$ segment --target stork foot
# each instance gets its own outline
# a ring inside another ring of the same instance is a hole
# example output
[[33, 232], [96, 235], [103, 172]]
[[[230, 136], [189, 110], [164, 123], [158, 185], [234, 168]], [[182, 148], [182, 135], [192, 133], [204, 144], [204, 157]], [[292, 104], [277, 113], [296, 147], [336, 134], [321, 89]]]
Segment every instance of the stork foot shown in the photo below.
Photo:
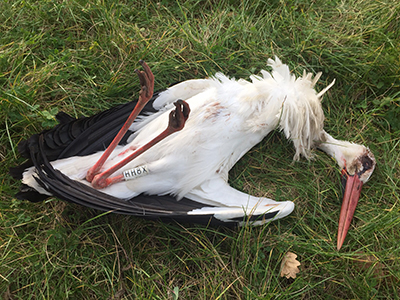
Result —
[[179, 100], [174, 103], [175, 109], [170, 112], [168, 125], [166, 129], [156, 137], [152, 140], [143, 146], [137, 149], [130, 155], [121, 161], [102, 173], [95, 175], [91, 183], [93, 187], [97, 189], [101, 189], [106, 187], [110, 185], [124, 180], [124, 175], [119, 175], [112, 177], [108, 177], [110, 176], [124, 166], [159, 142], [167, 137], [172, 134], [183, 129], [186, 122], [189, 116], [190, 110], [188, 103], [182, 100]]
[[99, 173], [102, 167], [125, 134], [136, 118], [143, 109], [144, 107], [153, 96], [154, 88], [154, 76], [149, 67], [143, 60], [138, 61], [143, 66], [144, 71], [140, 71], [136, 69], [135, 72], [138, 75], [141, 86], [141, 90], [139, 93], [139, 98], [137, 103], [135, 107], [126, 121], [118, 133], [100, 158], [87, 173], [86, 178], [87, 182], [92, 182], [95, 175]]
[[171, 133], [176, 132], [182, 130], [189, 116], [190, 110], [190, 108], [187, 102], [182, 100], [178, 100], [174, 102], [175, 108], [175, 110], [171, 111], [170, 115], [169, 116], [169, 123], [167, 129], [171, 131]]

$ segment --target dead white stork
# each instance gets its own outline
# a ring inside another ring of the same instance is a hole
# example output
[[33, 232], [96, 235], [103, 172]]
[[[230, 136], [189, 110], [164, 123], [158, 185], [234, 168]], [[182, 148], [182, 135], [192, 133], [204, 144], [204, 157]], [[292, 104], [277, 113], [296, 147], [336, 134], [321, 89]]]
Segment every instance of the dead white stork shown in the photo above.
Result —
[[142, 87], [139, 100], [115, 107], [92, 117], [75, 119], [65, 114], [59, 114], [60, 124], [52, 129], [33, 136], [19, 145], [20, 154], [30, 159], [27, 163], [12, 170], [13, 177], [22, 178], [23, 185], [17, 197], [37, 201], [52, 195], [62, 199], [98, 209], [151, 218], [159, 218], [228, 224], [241, 224], [248, 221], [257, 226], [286, 216], [293, 211], [294, 205], [292, 201], [278, 202], [271, 199], [251, 196], [228, 186], [228, 172], [242, 156], [274, 129], [278, 128], [294, 143], [296, 160], [302, 155], [309, 160], [312, 148], [318, 148], [335, 158], [342, 172], [342, 178], [346, 182], [343, 203], [340, 215], [337, 248], [341, 247], [345, 238], [359, 198], [362, 185], [369, 179], [375, 167], [374, 156], [367, 147], [335, 139], [323, 130], [324, 115], [321, 104], [321, 97], [334, 83], [317, 93], [314, 88], [321, 74], [313, 75], [305, 72], [298, 78], [291, 74], [287, 65], [276, 59], [267, 61], [273, 72], [261, 71], [262, 77], [254, 75], [250, 77], [251, 81], [231, 79], [218, 72], [213, 78], [184, 81], [153, 95], [154, 78], [148, 66], [141, 61], [144, 71], [137, 71]]

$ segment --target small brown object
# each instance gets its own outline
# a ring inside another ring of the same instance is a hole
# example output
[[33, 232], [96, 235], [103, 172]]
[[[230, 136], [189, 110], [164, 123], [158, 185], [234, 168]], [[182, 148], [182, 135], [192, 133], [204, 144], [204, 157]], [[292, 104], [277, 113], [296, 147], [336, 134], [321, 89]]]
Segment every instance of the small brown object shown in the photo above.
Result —
[[282, 260], [281, 267], [281, 271], [280, 275], [281, 277], [292, 278], [296, 278], [296, 274], [300, 272], [301, 271], [297, 268], [302, 264], [296, 259], [297, 255], [291, 252], [287, 252], [284, 256]]

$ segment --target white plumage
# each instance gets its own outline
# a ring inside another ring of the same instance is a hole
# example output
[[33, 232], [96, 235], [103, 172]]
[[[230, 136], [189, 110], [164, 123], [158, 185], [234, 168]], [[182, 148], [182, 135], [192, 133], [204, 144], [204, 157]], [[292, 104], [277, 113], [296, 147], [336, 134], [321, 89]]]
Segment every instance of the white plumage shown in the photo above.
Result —
[[[314, 88], [321, 74], [317, 74], [314, 78], [305, 72], [299, 79], [291, 74], [287, 66], [277, 58], [267, 61], [273, 72], [261, 71], [262, 77], [254, 75], [250, 77], [251, 81], [231, 79], [218, 72], [213, 78], [184, 81], [159, 94], [153, 105], [159, 112], [137, 119], [131, 127], [136, 132], [128, 140], [128, 144], [117, 147], [103, 168], [106, 169], [130, 154], [135, 149], [145, 144], [164, 130], [168, 122], [168, 116], [173, 107], [172, 103], [178, 99], [186, 100], [192, 110], [183, 130], [171, 135], [138, 157], [121, 169], [118, 173], [140, 166], [146, 166], [150, 174], [135, 179], [116, 183], [100, 191], [119, 198], [132, 198], [142, 193], [160, 195], [172, 194], [179, 199], [185, 197], [210, 206], [195, 210], [196, 214], [213, 214], [220, 219], [272, 211], [279, 211], [275, 218], [285, 217], [295, 208], [292, 202], [276, 202], [270, 199], [254, 197], [238, 191], [228, 185], [228, 172], [242, 156], [274, 129], [282, 130], [287, 138], [291, 140], [295, 148], [295, 161], [301, 155], [308, 159], [312, 156], [311, 149], [318, 147], [334, 157], [342, 168], [370, 151], [365, 147], [334, 139], [323, 130], [324, 115], [321, 104], [321, 97], [334, 83], [317, 93]], [[91, 185], [85, 179], [86, 172], [102, 156], [100, 152], [84, 157], [72, 157], [52, 162], [53, 167], [73, 179]], [[23, 183], [28, 185], [43, 193], [48, 193], [31, 177], [35, 172], [33, 167], [24, 173]], [[350, 156], [343, 157], [343, 152], [350, 153]]]

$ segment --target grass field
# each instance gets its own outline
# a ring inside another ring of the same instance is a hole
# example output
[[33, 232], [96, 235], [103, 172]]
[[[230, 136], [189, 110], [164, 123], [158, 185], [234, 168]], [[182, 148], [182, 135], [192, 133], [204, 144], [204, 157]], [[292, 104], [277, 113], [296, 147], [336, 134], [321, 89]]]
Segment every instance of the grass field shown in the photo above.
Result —
[[[0, 295], [9, 299], [400, 299], [400, 6], [400, 2], [392, 0], [372, 0], [208, 1], [46, 0], [4, 1], [0, 2], [0, 146], [1, 168], [0, 235]], [[369, 146], [378, 161], [375, 173], [365, 186], [348, 236], [341, 251], [336, 251], [336, 235], [341, 197], [338, 166], [322, 152], [315, 152], [316, 160], [293, 162], [294, 149], [281, 133], [275, 132], [249, 152], [230, 172], [231, 185], [246, 192], [279, 200], [293, 200], [297, 206], [291, 216], [263, 227], [234, 229], [205, 227], [200, 225], [152, 222], [127, 216], [108, 214], [69, 204], [53, 198], [43, 203], [27, 203], [12, 198], [20, 185], [8, 176], [8, 168], [22, 162], [17, 153], [17, 143], [42, 129], [55, 125], [55, 114], [62, 110], [74, 116], [87, 116], [137, 97], [140, 84], [133, 70], [138, 67], [138, 59], [146, 59], [156, 76], [155, 89], [161, 89], [178, 81], [209, 76], [219, 71], [241, 79], [266, 68], [267, 58], [278, 55], [299, 76], [303, 70], [324, 73], [316, 90], [320, 90], [336, 77], [336, 85], [324, 96], [325, 128], [332, 136]], [[280, 261], [287, 250], [296, 253], [301, 264], [296, 279], [280, 278]]]

